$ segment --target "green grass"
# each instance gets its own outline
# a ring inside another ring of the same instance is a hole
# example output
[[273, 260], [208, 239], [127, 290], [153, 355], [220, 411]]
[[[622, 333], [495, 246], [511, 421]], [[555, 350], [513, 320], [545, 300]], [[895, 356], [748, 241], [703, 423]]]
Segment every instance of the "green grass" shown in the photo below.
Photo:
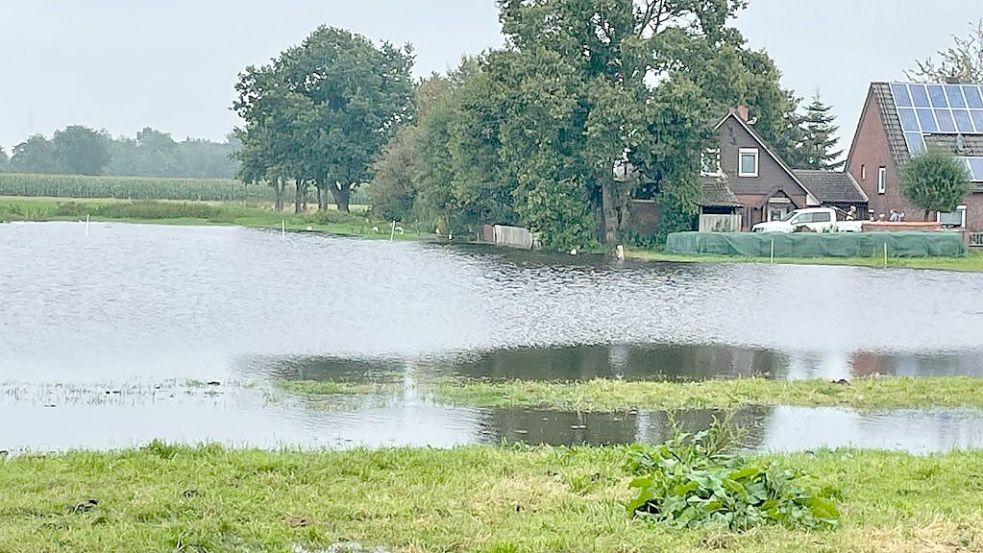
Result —
[[240, 201], [247, 200], [273, 202], [274, 196], [271, 187], [259, 185], [248, 186], [235, 179], [209, 179], [146, 177], [129, 177], [0, 173], [0, 196], [58, 197], [65, 198], [103, 198], [155, 200]]
[[748, 405], [836, 406], [864, 409], [939, 407], [968, 407], [983, 408], [983, 387], [980, 380], [966, 377], [913, 378], [903, 377], [853, 379], [849, 384], [837, 384], [826, 381], [781, 381], [761, 379], [714, 380], [703, 382], [635, 382], [615, 380], [598, 380], [562, 383], [530, 381], [495, 382], [449, 381], [437, 383], [434, 392], [439, 402], [489, 407], [544, 407], [580, 411], [621, 411], [633, 408], [647, 409], [730, 408]]
[[[37, 553], [71, 551], [156, 552], [294, 551], [299, 546], [311, 550], [350, 540], [401, 552], [681, 552], [704, 551], [761, 552], [983, 552], [983, 452], [958, 452], [920, 457], [900, 453], [839, 451], [764, 458], [807, 472], [806, 486], [831, 489], [842, 513], [840, 529], [820, 532], [790, 531], [768, 526], [742, 534], [719, 530], [672, 530], [627, 517], [625, 505], [632, 496], [625, 467], [625, 448], [515, 448], [473, 447], [450, 450], [416, 449], [338, 452], [292, 452], [232, 451], [213, 446], [186, 448], [157, 443], [142, 449], [107, 453], [80, 452], [0, 459], [0, 551]], [[99, 502], [89, 509], [83, 504], [91, 498]]]
[[[983, 250], [973, 249], [965, 257], [907, 258], [888, 258], [888, 268], [930, 269], [952, 271], [983, 272]], [[687, 263], [744, 263], [767, 264], [772, 263], [771, 258], [736, 257], [713, 255], [689, 255], [673, 254], [655, 250], [631, 249], [625, 253], [630, 258], [648, 261]], [[883, 259], [863, 257], [835, 258], [775, 258], [774, 264], [819, 265], [877, 267], [884, 267]]]
[[[333, 209], [322, 213], [304, 214], [281, 213], [247, 202], [192, 202], [147, 200], [133, 201], [110, 199], [78, 200], [66, 200], [55, 198], [0, 197], [0, 221], [80, 221], [88, 217], [93, 221], [107, 221], [183, 225], [236, 225], [254, 228], [285, 229], [291, 231], [306, 231], [325, 232], [338, 235], [385, 239], [390, 237], [389, 225], [385, 222], [372, 219], [366, 216], [366, 206], [352, 206], [350, 215]], [[415, 233], [395, 234], [396, 239], [416, 239]]]

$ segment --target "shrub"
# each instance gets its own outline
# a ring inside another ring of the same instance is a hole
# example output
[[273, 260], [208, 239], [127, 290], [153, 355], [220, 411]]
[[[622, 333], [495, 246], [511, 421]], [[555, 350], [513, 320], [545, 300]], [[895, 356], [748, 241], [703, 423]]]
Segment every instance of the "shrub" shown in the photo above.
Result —
[[694, 528], [719, 527], [742, 532], [757, 526], [776, 524], [792, 529], [818, 529], [835, 527], [838, 523], [839, 513], [834, 503], [827, 498], [809, 493], [798, 483], [802, 475], [773, 463], [752, 462], [726, 451], [730, 444], [723, 426], [715, 422], [710, 430], [695, 434], [677, 433], [674, 438], [658, 446], [636, 445], [630, 449], [628, 466], [637, 477], [629, 484], [638, 494], [628, 505], [629, 512], [635, 516], [649, 519], [671, 528]]

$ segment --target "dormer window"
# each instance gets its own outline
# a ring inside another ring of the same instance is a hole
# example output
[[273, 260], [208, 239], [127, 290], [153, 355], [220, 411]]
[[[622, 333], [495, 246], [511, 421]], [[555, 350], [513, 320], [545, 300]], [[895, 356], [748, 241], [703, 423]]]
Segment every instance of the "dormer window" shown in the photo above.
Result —
[[738, 177], [759, 177], [759, 151], [755, 148], [740, 148], [739, 153]]

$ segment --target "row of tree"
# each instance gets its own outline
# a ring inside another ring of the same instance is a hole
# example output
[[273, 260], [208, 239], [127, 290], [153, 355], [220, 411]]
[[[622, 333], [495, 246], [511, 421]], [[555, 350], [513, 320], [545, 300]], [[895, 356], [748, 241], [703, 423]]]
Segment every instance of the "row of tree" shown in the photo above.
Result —
[[10, 156], [0, 148], [0, 171], [27, 173], [201, 178], [234, 178], [240, 167], [236, 157], [239, 147], [238, 141], [233, 137], [223, 143], [190, 138], [180, 142], [175, 141], [169, 134], [149, 128], [142, 129], [134, 138], [122, 137], [114, 138], [104, 131], [98, 131], [82, 126], [70, 126], [55, 132], [50, 139], [40, 134], [31, 137], [14, 147]]
[[[241, 175], [247, 182], [268, 181], [282, 198], [287, 183], [293, 183], [298, 200], [308, 185], [315, 185], [322, 207], [330, 197], [345, 211], [351, 189], [370, 180], [374, 208], [387, 218], [425, 220], [443, 231], [462, 230], [483, 222], [523, 224], [541, 233], [546, 247], [561, 248], [615, 240], [628, 228], [630, 198], [644, 195], [661, 203], [668, 231], [689, 221], [700, 195], [700, 155], [711, 142], [713, 123], [731, 107], [742, 103], [751, 106], [757, 130], [797, 167], [835, 167], [835, 128], [828, 108], [817, 100], [803, 118], [797, 111], [798, 99], [779, 85], [780, 73], [765, 52], [751, 50], [729, 22], [745, 1], [679, 2], [667, 0], [499, 0], [499, 9], [507, 46], [467, 60], [446, 76], [435, 75], [414, 86], [410, 76], [412, 50], [380, 45], [340, 29], [323, 27], [264, 67], [249, 67], [240, 76], [234, 108], [247, 124], [239, 131]], [[616, 165], [632, 169], [618, 176], [612, 170]]]

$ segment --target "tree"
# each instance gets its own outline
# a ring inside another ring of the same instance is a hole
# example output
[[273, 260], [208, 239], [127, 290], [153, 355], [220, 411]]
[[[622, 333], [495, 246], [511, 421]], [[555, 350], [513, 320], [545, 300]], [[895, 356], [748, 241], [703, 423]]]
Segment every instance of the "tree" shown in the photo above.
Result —
[[51, 142], [42, 135], [36, 134], [14, 147], [9, 163], [9, 167], [12, 172], [27, 173], [58, 173], [59, 165], [55, 149]]
[[802, 127], [803, 131], [801, 140], [799, 162], [795, 168], [836, 171], [843, 167], [845, 160], [838, 160], [844, 151], [835, 149], [840, 139], [835, 135], [839, 128], [835, 123], [835, 117], [831, 112], [832, 107], [823, 103], [818, 91], [802, 119]]
[[949, 152], [933, 149], [911, 159], [902, 169], [901, 177], [904, 195], [916, 206], [924, 209], [924, 220], [928, 220], [931, 211], [946, 212], [954, 211], [970, 190], [970, 176], [964, 163], [956, 158]]
[[[510, 112], [502, 131], [504, 155], [517, 179], [516, 208], [524, 221], [545, 234], [551, 230], [533, 226], [521, 202], [544, 194], [531, 194], [537, 188], [566, 183], [564, 197], [584, 207], [597, 224], [586, 225], [581, 221], [564, 221], [576, 228], [593, 227], [604, 242], [613, 243], [627, 226], [630, 201], [641, 183], [667, 209], [679, 212], [682, 221], [696, 212], [699, 195], [699, 154], [710, 141], [712, 125], [730, 108], [740, 103], [752, 104], [757, 127], [768, 139], [780, 132], [794, 107], [788, 104], [789, 95], [778, 86], [778, 73], [767, 54], [749, 51], [738, 31], [726, 24], [744, 5], [744, 1], [682, 2], [664, 0], [500, 0], [501, 19], [508, 46], [505, 53], [490, 55], [489, 74], [503, 82], [511, 106], [523, 106], [522, 112]], [[613, 179], [612, 168], [623, 157], [641, 172], [642, 179]], [[574, 237], [567, 229], [556, 229], [569, 239]], [[543, 215], [546, 221], [559, 221], [564, 218]], [[577, 211], [550, 204], [568, 214]], [[496, 58], [509, 62], [496, 64]]]
[[109, 138], [105, 135], [86, 127], [77, 125], [67, 127], [54, 133], [51, 143], [54, 149], [60, 171], [67, 174], [94, 175], [99, 175], [110, 161]]
[[320, 208], [326, 207], [328, 192], [340, 210], [348, 212], [351, 191], [370, 178], [372, 162], [400, 124], [409, 118], [413, 88], [410, 71], [414, 56], [409, 46], [401, 49], [384, 42], [378, 48], [367, 38], [339, 29], [321, 26], [298, 46], [288, 49], [269, 65], [260, 68], [248, 67], [237, 83], [238, 98], [233, 107], [246, 122], [244, 142], [267, 171], [276, 169], [292, 172], [299, 191], [310, 181], [317, 186]]
[[965, 37], [953, 36], [954, 46], [938, 52], [941, 62], [937, 65], [935, 61], [930, 58], [923, 61], [916, 60], [916, 69], [906, 72], [907, 78], [920, 82], [973, 83], [983, 83], [983, 18], [978, 22], [971, 25], [971, 33]]
[[0, 148], [0, 173], [5, 172], [7, 168], [9, 160], [5, 150], [1, 145]]

